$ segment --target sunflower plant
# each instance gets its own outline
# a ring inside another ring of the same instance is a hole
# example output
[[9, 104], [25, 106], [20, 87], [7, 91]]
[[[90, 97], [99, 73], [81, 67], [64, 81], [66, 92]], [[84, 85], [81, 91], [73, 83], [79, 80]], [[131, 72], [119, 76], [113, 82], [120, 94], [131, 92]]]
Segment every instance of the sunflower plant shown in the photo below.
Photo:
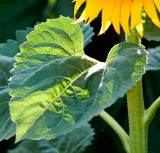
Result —
[[[75, 23], [79, 23], [84, 21], [88, 24], [97, 17], [101, 10], [102, 12], [102, 23], [101, 28], [99, 34], [104, 34], [110, 26], [112, 24], [116, 32], [120, 35], [120, 25], [126, 34], [126, 40], [127, 44], [131, 42], [138, 45], [141, 45], [141, 37], [143, 37], [144, 26], [143, 25], [142, 14], [144, 12], [151, 19], [153, 24], [159, 29], [160, 27], [160, 23], [158, 14], [160, 11], [160, 0], [98, 0], [100, 1], [92, 0], [76, 0], [74, 15], [75, 17], [78, 10], [83, 3], [86, 2], [86, 6], [78, 20], [75, 21]], [[117, 122], [112, 119], [110, 115], [103, 111], [99, 114], [115, 131], [117, 133], [121, 140], [127, 153], [147, 153], [148, 133], [148, 128], [151, 121], [156, 111], [160, 106], [160, 96], [146, 111], [144, 105], [143, 95], [142, 78], [136, 78], [136, 82], [134, 86], [130, 89], [127, 92], [128, 111], [129, 117], [129, 135], [121, 128]], [[139, 50], [136, 51], [140, 54]]]
[[[160, 41], [160, 0], [75, 0], [74, 15], [75, 19], [78, 11], [84, 3], [85, 7], [79, 18], [74, 20], [69, 17], [65, 17], [61, 16], [56, 19], [49, 19], [45, 22], [39, 23], [33, 28], [17, 31], [16, 36], [16, 40], [9, 40], [4, 44], [0, 44], [0, 116], [0, 140], [7, 140], [16, 134], [16, 142], [24, 141], [14, 150], [10, 150], [9, 153], [33, 152], [37, 151], [39, 152], [66, 153], [82, 153], [86, 147], [90, 144], [93, 138], [94, 132], [88, 122], [94, 117], [99, 115], [116, 133], [119, 137], [127, 153], [147, 153], [148, 133], [148, 129], [152, 119], [157, 110], [160, 106], [160, 97], [155, 100], [150, 107], [146, 109], [143, 98], [142, 76], [147, 71], [156, 70], [160, 70], [160, 49], [150, 50], [146, 51], [144, 46], [141, 43], [141, 38], [144, 37], [149, 40], [153, 40]], [[99, 35], [103, 35], [112, 24], [117, 34], [120, 34], [120, 26], [124, 30], [126, 41], [115, 45], [111, 49], [105, 62], [101, 62], [88, 56], [84, 52], [84, 47], [90, 43], [94, 33], [90, 24], [98, 15], [102, 11], [102, 20]], [[129, 119], [129, 134], [125, 131], [117, 121], [104, 110], [117, 102], [117, 100], [127, 94], [127, 99]]]

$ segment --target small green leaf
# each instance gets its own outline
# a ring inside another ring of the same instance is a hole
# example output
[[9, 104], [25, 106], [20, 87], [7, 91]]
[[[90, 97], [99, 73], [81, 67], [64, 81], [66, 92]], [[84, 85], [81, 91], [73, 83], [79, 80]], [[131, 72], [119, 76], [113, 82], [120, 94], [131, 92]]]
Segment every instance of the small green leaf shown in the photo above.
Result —
[[[55, 19], [47, 21], [47, 23], [43, 23], [35, 27], [35, 32], [30, 33], [27, 37], [28, 41], [21, 46], [21, 54], [16, 56], [17, 61], [10, 84], [12, 100], [10, 104], [12, 119], [17, 125], [17, 131], [16, 142], [26, 138], [35, 139], [42, 139], [40, 138], [50, 139], [67, 133], [78, 127], [100, 113], [104, 109], [115, 103], [116, 100], [124, 95], [141, 77], [144, 72], [144, 65], [146, 65], [146, 56], [147, 54], [143, 47], [130, 42], [119, 44], [112, 48], [106, 63], [99, 62], [84, 56], [76, 56], [80, 54], [83, 55], [82, 50], [76, 46], [82, 46], [83, 40], [82, 33], [78, 25], [71, 25], [72, 19], [62, 17], [56, 20]], [[54, 26], [60, 22], [62, 29], [57, 31], [52, 32]], [[69, 26], [71, 31], [72, 35], [64, 33]], [[70, 36], [75, 36], [75, 40], [79, 40], [80, 44], [76, 41], [71, 41]], [[52, 37], [46, 37], [45, 33], [53, 33]], [[60, 39], [64, 39], [63, 44], [60, 40], [61, 44], [57, 47], [58, 41]], [[44, 31], [44, 26], [48, 31]], [[74, 48], [75, 52], [71, 50]], [[54, 42], [56, 45], [52, 45]], [[69, 51], [72, 54], [68, 54]]]
[[16, 39], [19, 44], [21, 44], [26, 41], [27, 41], [26, 35], [35, 30], [34, 29], [34, 28], [27, 27], [26, 30], [17, 30], [16, 33]]
[[0, 55], [11, 57], [15, 56], [20, 50], [19, 47], [19, 43], [15, 42], [17, 41], [11, 40], [7, 40], [7, 42], [5, 43], [1, 43], [0, 46]]
[[[160, 41], [160, 28], [156, 26], [148, 16], [147, 16], [143, 25], [144, 27], [144, 36], [143, 37], [148, 40], [151, 41], [152, 40], [156, 41]], [[160, 17], [160, 12], [159, 14], [159, 19]]]
[[79, 23], [79, 25], [80, 26], [83, 33], [84, 42], [83, 40], [84, 47], [86, 47], [91, 41], [92, 43], [92, 37], [93, 37], [95, 33], [93, 31], [93, 27], [90, 26], [90, 24], [88, 24], [84, 26], [84, 24], [86, 23], [83, 22]]
[[151, 49], [146, 50], [149, 52], [148, 59], [148, 63], [145, 67], [146, 72], [147, 71], [152, 70], [160, 70], [160, 47], [155, 47], [157, 48]]

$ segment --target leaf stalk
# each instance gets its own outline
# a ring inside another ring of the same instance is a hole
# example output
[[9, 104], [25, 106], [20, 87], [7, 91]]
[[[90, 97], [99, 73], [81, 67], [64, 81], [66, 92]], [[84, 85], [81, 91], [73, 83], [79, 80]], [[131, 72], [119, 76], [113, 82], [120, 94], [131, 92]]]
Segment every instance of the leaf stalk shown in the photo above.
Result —
[[146, 124], [148, 124], [149, 125], [156, 112], [160, 106], [160, 97], [158, 97], [148, 109], [147, 109], [145, 114], [146, 114], [145, 120]]
[[123, 144], [124, 148], [126, 151], [127, 153], [129, 150], [129, 137], [128, 135], [124, 130], [117, 122], [114, 118], [110, 116], [107, 112], [103, 111], [98, 115], [114, 130], [121, 140]]

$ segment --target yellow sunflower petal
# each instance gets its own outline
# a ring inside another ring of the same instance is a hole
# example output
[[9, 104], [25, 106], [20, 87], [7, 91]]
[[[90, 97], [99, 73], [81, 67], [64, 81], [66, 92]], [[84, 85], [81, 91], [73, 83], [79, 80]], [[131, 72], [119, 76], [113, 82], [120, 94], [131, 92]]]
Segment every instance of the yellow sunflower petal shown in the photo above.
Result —
[[129, 34], [129, 21], [131, 10], [132, 1], [130, 0], [123, 0], [121, 10], [121, 19], [120, 19], [122, 27], [123, 27], [125, 33]]
[[105, 0], [104, 3], [102, 10], [102, 26], [103, 30], [101, 29], [100, 31], [104, 31], [105, 33], [106, 29], [105, 31], [106, 27], [109, 27], [105, 25], [109, 24], [107, 23], [110, 22], [110, 17], [112, 13], [113, 8], [115, 3], [115, 0], [106, 0], [108, 1]]
[[137, 21], [141, 16], [141, 11], [143, 4], [143, 0], [133, 0], [132, 4], [131, 13], [131, 26], [133, 29], [136, 25]]
[[143, 36], [143, 27], [142, 23], [141, 14], [142, 7], [144, 7], [144, 9], [153, 22], [156, 26], [160, 27], [160, 21], [159, 21], [156, 8], [157, 8], [160, 13], [160, 0], [74, 0], [76, 1], [74, 13], [74, 18], [77, 12], [77, 11], [84, 2], [86, 2], [86, 6], [83, 12], [78, 20], [73, 23], [78, 23], [84, 21], [84, 19], [87, 25], [89, 23], [97, 17], [101, 10], [102, 10], [102, 23], [101, 28], [99, 34], [103, 34], [110, 26], [112, 23], [115, 30], [119, 35], [120, 33], [120, 24], [124, 30], [125, 33], [129, 34], [129, 21], [131, 16], [131, 28], [137, 27], [136, 28], [137, 30], [140, 35]]
[[111, 25], [111, 21], [109, 21], [105, 24], [105, 28], [102, 28], [104, 27], [102, 22], [102, 25], [100, 31], [98, 35], [100, 35], [104, 33], [106, 32], [104, 31], [108, 31], [107, 30], [110, 26]]
[[143, 36], [143, 24], [139, 24], [141, 25], [137, 25], [136, 28], [137, 31], [142, 38]]
[[160, 12], [160, 0], [154, 0], [154, 2], [159, 12]]
[[[96, 18], [102, 9], [102, 8], [104, 1], [105, 0], [98, 0], [100, 1], [94, 0], [89, 0], [87, 1], [86, 10], [86, 14], [87, 14], [89, 15], [85, 17], [88, 19], [87, 24], [89, 23]], [[92, 7], [89, 6], [93, 5], [92, 6]]]
[[80, 7], [86, 0], [76, 0], [75, 6], [74, 9], [74, 18], [76, 18], [76, 16], [77, 12]]
[[85, 8], [84, 10], [79, 18], [74, 22], [73, 23], [73, 24], [77, 24], [84, 21], [85, 19]]
[[122, 0], [116, 0], [115, 3], [113, 11], [111, 17], [111, 21], [114, 27], [114, 28], [119, 35], [120, 33], [120, 11]]
[[153, 23], [159, 27], [160, 27], [160, 23], [157, 15], [156, 9], [154, 5], [153, 0], [144, 0], [144, 8], [149, 17], [152, 19]]
[[140, 16], [139, 19], [137, 21], [136, 25], [136, 29], [140, 36], [143, 37], [143, 26], [142, 21]]

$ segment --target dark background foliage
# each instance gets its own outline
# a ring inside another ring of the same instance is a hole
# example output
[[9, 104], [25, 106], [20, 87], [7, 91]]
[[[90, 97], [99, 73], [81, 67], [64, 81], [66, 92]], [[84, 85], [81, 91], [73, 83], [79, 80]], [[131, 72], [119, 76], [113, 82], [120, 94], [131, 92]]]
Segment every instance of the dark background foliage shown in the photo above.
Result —
[[[0, 43], [4, 43], [8, 39], [15, 39], [15, 34], [16, 30], [24, 29], [27, 27], [32, 27], [38, 22], [44, 21], [48, 18], [56, 18], [60, 16], [60, 15], [73, 17], [74, 2], [73, 4], [71, 0], [10, 0], [0, 0]], [[124, 153], [122, 145], [119, 139], [112, 129], [99, 117], [94, 117], [90, 122], [92, 126], [95, 130], [95, 138], [92, 145], [91, 145], [86, 149], [85, 153]], [[97, 36], [101, 25], [101, 18], [100, 16], [95, 20], [91, 24], [94, 28], [95, 35], [92, 40], [92, 41], [88, 46], [84, 48], [85, 53], [90, 56], [104, 62], [110, 49], [116, 44], [120, 42], [124, 41], [124, 34], [122, 29], [121, 31], [121, 35], [116, 34], [112, 26], [109, 29], [104, 35]], [[160, 95], [160, 71], [148, 71], [143, 77], [144, 93], [145, 105], [147, 109], [153, 101]], [[149, 130], [149, 153], [160, 153], [160, 109], [156, 114], [153, 120]], [[124, 129], [128, 132], [128, 121], [127, 108], [126, 97], [125, 97], [118, 100], [118, 102], [106, 110], [110, 114], [119, 122]], [[0, 142], [0, 153], [6, 153], [7, 149], [16, 147], [19, 144], [14, 144], [14, 137], [8, 140]], [[143, 38], [141, 43], [147, 47], [145, 48], [152, 48], [160, 45], [160, 42], [149, 42]], [[82, 6], [79, 11], [77, 17], [81, 14], [80, 13], [84, 6]]]

